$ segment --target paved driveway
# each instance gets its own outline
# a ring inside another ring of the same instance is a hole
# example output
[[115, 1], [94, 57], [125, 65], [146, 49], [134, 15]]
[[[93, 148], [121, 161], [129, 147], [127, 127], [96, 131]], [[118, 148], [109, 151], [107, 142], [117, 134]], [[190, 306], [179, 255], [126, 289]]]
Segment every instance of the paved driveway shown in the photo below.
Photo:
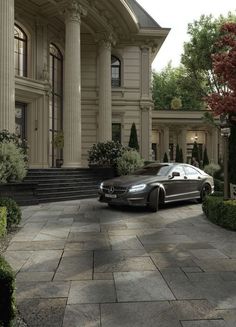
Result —
[[151, 213], [143, 209], [111, 209], [95, 200], [83, 200], [39, 205], [23, 208], [22, 228], [13, 238], [5, 254], [8, 261], [16, 271], [17, 288], [16, 292], [18, 307], [23, 317], [30, 327], [42, 326], [47, 327], [124, 327], [232, 327], [236, 327], [236, 233], [225, 230], [207, 221], [201, 210], [201, 205], [193, 203], [175, 205], [164, 208], [157, 213]]

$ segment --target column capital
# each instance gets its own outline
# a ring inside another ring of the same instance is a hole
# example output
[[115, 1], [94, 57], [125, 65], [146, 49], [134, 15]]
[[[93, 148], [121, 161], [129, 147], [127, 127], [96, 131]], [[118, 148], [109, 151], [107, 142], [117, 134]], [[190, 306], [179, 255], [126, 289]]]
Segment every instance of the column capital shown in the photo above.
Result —
[[99, 45], [99, 47], [104, 47], [108, 49], [109, 49], [116, 44], [116, 40], [113, 34], [111, 33], [112, 34], [101, 33], [97, 33], [95, 39], [95, 40]]
[[81, 17], [87, 15], [87, 10], [80, 4], [78, 0], [70, 0], [64, 9], [65, 20], [66, 22], [73, 21], [80, 23], [81, 23]]

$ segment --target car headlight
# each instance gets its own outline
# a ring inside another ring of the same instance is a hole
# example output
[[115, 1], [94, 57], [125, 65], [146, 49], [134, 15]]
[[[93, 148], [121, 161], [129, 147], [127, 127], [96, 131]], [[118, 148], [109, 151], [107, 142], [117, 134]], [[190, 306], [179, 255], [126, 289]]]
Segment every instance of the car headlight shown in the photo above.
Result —
[[146, 184], [140, 184], [132, 186], [129, 190], [129, 192], [138, 192], [144, 190], [146, 186]]
[[103, 190], [103, 183], [104, 185], [103, 181], [100, 185], [100, 190]]

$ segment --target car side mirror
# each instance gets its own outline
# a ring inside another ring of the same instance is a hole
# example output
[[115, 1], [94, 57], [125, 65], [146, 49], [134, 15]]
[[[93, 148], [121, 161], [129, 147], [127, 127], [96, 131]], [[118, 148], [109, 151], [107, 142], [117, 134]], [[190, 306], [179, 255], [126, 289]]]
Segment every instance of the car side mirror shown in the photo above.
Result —
[[181, 175], [179, 174], [181, 173], [173, 171], [170, 177], [170, 179], [174, 179], [173, 178]]

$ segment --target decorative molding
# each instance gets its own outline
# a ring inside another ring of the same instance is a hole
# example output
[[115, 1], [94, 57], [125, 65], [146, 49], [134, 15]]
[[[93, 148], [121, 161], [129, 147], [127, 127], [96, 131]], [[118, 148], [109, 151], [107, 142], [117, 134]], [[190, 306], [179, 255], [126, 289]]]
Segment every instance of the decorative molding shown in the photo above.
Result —
[[87, 10], [76, 0], [70, 0], [70, 2], [69, 2], [64, 10], [65, 20], [66, 22], [70, 21], [74, 21], [80, 23], [81, 23], [81, 17], [87, 15]]

